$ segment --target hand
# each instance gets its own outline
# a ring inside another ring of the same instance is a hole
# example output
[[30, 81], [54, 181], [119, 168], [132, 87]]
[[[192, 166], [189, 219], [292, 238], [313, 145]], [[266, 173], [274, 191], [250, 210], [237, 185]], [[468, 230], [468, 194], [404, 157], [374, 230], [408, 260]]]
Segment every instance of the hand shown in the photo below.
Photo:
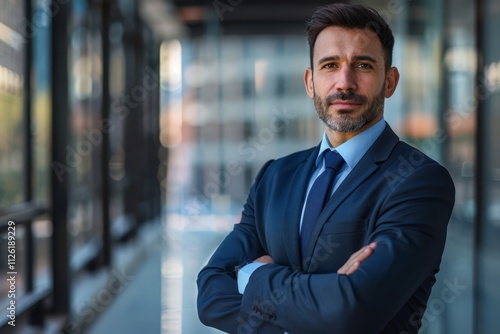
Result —
[[366, 246], [365, 246], [358, 251], [351, 255], [347, 262], [337, 271], [338, 274], [342, 274], [349, 275], [355, 272], [359, 267], [361, 263], [373, 254], [375, 247], [376, 249], [377, 243], [373, 242]]
[[253, 262], [256, 262], [268, 264], [273, 263], [273, 259], [268, 255], [263, 255], [265, 256], [262, 256], [254, 260]]

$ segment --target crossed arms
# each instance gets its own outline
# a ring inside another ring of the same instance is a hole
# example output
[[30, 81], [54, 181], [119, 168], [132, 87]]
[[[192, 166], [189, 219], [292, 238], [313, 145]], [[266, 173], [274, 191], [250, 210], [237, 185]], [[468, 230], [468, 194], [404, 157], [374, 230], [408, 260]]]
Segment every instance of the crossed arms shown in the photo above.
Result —
[[[369, 251], [365, 253], [364, 248], [350, 258], [343, 267], [329, 273], [305, 273], [279, 263], [270, 263], [257, 269], [252, 275], [243, 295], [239, 294], [233, 267], [251, 259], [258, 259], [268, 254], [258, 235], [255, 220], [245, 219], [227, 236], [198, 277], [198, 311], [202, 322], [230, 333], [323, 333], [379, 333], [391, 325], [414, 332], [419, 328], [421, 315], [415, 314], [426, 304], [440, 260], [446, 237], [446, 229], [454, 201], [454, 187], [446, 170], [437, 164], [428, 164], [419, 167], [410, 175], [405, 178], [388, 194], [378, 212], [373, 230], [369, 231], [369, 242], [376, 242], [376, 248], [368, 244]], [[252, 190], [245, 210], [251, 211], [256, 194]], [[245, 216], [254, 217], [254, 212], [247, 212]], [[272, 262], [268, 257], [265, 262]]]
[[[349, 275], [355, 272], [359, 268], [360, 264], [372, 254], [376, 247], [376, 242], [373, 242], [368, 245], [363, 247], [358, 251], [352, 254], [346, 263], [342, 267], [337, 270], [337, 274], [342, 274]], [[269, 264], [274, 263], [272, 258], [268, 255], [264, 255], [252, 261], [257, 263]]]

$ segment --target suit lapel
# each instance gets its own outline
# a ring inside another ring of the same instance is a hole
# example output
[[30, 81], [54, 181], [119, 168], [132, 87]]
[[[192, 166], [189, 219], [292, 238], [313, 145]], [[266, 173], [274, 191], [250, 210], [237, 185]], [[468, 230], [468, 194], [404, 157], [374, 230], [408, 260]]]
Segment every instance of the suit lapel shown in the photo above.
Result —
[[310, 257], [323, 226], [333, 213], [339, 206], [357, 187], [368, 179], [379, 167], [379, 163], [387, 160], [394, 147], [400, 139], [397, 136], [386, 123], [386, 127], [382, 133], [377, 139], [369, 150], [365, 154], [355, 167], [343, 181], [341, 185], [337, 189], [326, 205], [319, 217], [311, 236], [311, 241], [315, 241], [309, 243], [306, 258]]
[[287, 196], [286, 205], [284, 208], [284, 214], [285, 220], [283, 226], [283, 240], [290, 263], [290, 265], [293, 269], [300, 268], [300, 245], [299, 232], [300, 220], [305, 196], [311, 173], [314, 169], [319, 149], [319, 145], [302, 161], [298, 164], [293, 176], [291, 177], [290, 184]]

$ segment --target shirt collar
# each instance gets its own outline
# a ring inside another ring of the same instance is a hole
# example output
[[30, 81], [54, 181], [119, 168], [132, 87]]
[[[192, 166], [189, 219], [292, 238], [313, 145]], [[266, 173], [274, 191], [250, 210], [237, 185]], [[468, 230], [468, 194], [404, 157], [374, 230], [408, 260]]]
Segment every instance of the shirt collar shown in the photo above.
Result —
[[320, 149], [316, 161], [317, 168], [322, 161], [324, 151], [328, 149], [337, 151], [343, 158], [350, 170], [353, 169], [366, 152], [385, 129], [386, 124], [383, 118], [372, 126], [334, 149], [330, 144], [326, 132], [323, 134], [323, 138], [321, 142]]

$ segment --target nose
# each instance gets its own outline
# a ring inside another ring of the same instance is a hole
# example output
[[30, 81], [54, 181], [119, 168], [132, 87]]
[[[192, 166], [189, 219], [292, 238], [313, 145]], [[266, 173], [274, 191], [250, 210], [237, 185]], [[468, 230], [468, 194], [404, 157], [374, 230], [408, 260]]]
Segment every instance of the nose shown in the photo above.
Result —
[[343, 66], [338, 72], [337, 82], [336, 83], [336, 87], [337, 91], [347, 91], [351, 90], [352, 91], [357, 89], [356, 85], [355, 76], [352, 70], [352, 69], [347, 66]]

